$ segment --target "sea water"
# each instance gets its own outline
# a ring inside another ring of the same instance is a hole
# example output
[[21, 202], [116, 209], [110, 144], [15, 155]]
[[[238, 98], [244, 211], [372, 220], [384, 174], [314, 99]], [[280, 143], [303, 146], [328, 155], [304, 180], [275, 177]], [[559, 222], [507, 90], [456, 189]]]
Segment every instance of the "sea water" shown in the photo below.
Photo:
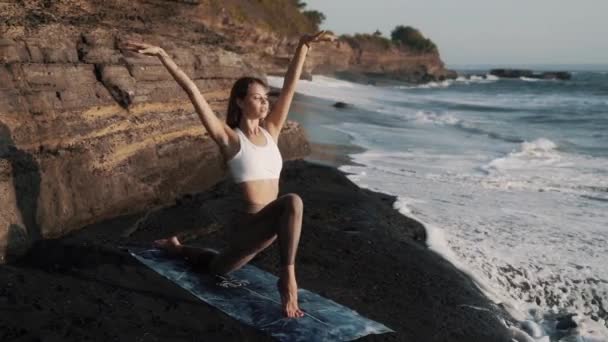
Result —
[[[360, 186], [397, 196], [396, 209], [422, 222], [429, 234], [428, 245], [468, 273], [492, 300], [506, 306], [524, 329], [538, 341], [608, 341], [608, 73], [604, 71], [575, 71], [571, 81], [523, 79], [503, 79], [468, 70], [477, 76], [461, 76], [457, 79], [414, 86], [404, 85], [377, 86], [357, 84], [322, 76], [297, 83], [298, 99], [291, 108], [290, 117], [303, 124], [312, 143], [359, 146], [360, 152], [349, 154], [353, 162], [339, 167]], [[567, 329], [558, 324], [566, 315], [572, 315], [577, 328]], [[279, 87], [283, 78], [269, 77], [269, 84]], [[340, 109], [331, 106], [338, 101], [347, 103], [348, 107]]]

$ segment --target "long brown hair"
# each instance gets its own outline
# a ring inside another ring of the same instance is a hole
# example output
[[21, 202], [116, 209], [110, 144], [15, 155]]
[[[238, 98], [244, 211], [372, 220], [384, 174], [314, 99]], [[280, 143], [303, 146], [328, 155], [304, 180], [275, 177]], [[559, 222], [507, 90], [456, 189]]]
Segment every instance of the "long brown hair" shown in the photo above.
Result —
[[254, 77], [242, 77], [237, 80], [234, 84], [231, 91], [229, 100], [227, 113], [226, 120], [228, 126], [232, 128], [236, 128], [239, 124], [242, 116], [242, 112], [240, 108], [237, 103], [237, 99], [244, 99], [246, 96], [250, 85], [256, 83], [268, 88], [268, 85], [262, 80], [258, 78]]

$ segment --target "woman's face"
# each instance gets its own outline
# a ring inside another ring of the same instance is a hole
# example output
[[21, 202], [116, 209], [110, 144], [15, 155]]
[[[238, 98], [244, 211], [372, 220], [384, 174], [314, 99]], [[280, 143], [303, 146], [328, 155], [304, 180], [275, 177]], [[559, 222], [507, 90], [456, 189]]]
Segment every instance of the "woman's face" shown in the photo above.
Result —
[[263, 119], [267, 116], [269, 108], [268, 94], [268, 89], [261, 85], [257, 83], [253, 83], [249, 85], [249, 86], [247, 95], [242, 99], [237, 99], [237, 103], [241, 109], [244, 116], [248, 119]]

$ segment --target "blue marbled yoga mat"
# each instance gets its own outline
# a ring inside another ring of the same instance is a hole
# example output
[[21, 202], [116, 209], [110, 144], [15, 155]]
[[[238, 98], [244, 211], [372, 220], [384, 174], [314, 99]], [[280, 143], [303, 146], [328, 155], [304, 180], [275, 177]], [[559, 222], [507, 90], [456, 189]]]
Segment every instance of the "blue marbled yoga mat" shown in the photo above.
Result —
[[350, 341], [369, 334], [379, 334], [393, 331], [385, 326], [361, 316], [357, 312], [305, 289], [298, 289], [299, 305], [306, 315], [297, 319], [285, 318], [282, 314], [279, 295], [276, 289], [277, 277], [251, 265], [247, 265], [236, 271], [232, 272], [228, 278], [223, 278], [194, 272], [184, 261], [168, 257], [165, 252], [155, 249], [129, 248], [130, 254], [147, 266], [188, 291], [203, 301], [219, 309], [237, 320], [268, 333], [279, 341]]

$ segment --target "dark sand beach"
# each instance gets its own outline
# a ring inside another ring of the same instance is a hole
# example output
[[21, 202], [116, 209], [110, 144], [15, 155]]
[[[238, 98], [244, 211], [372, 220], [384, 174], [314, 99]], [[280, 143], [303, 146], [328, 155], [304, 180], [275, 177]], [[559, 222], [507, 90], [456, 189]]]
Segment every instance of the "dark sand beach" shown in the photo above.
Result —
[[[236, 206], [234, 184], [224, 180], [206, 192], [181, 197], [173, 206], [101, 222], [87, 227], [61, 239], [40, 241], [18, 262], [0, 267], [0, 341], [247, 341], [272, 340], [269, 336], [242, 324], [199, 300], [138, 262], [119, 247], [129, 244], [147, 244], [158, 238], [177, 233], [187, 244], [222, 248], [224, 244], [224, 227]], [[299, 286], [325, 296], [393, 329], [396, 333], [368, 336], [361, 339], [367, 341], [510, 341], [509, 334], [497, 316], [498, 310], [476, 288], [469, 278], [425, 246], [425, 230], [421, 224], [400, 214], [392, 208], [393, 197], [359, 188], [333, 167], [296, 159], [285, 163], [281, 180], [281, 193], [296, 192], [304, 199], [305, 212], [297, 266]], [[252, 264], [276, 274], [279, 252], [274, 245], [253, 259]]]

